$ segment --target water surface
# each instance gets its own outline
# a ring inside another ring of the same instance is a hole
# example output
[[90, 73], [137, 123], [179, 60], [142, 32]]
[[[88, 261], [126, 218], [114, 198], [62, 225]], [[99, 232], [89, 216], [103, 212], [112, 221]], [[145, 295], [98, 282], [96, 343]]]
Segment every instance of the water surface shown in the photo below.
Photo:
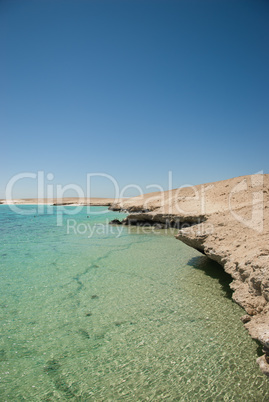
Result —
[[[20, 207], [25, 211], [30, 211], [30, 215], [17, 215], [8, 206], [0, 205], [1, 245], [0, 277], [1, 281], [0, 306], [1, 322], [0, 345], [0, 401], [115, 401], [119, 400], [134, 401], [216, 401], [268, 401], [268, 380], [260, 372], [256, 363], [257, 345], [247, 334], [240, 320], [243, 310], [231, 300], [228, 284], [229, 278], [218, 265], [175, 239], [164, 231], [144, 233], [144, 229], [120, 227], [120, 236], [117, 228], [108, 225], [107, 220], [120, 217], [118, 213], [91, 215], [85, 206], [77, 216], [63, 215], [63, 226], [56, 226], [56, 214], [60, 207], [54, 207], [42, 214], [31, 212], [32, 206]], [[71, 231], [67, 233], [67, 219], [76, 219], [76, 224]], [[92, 212], [101, 212], [105, 208], [93, 207]]]

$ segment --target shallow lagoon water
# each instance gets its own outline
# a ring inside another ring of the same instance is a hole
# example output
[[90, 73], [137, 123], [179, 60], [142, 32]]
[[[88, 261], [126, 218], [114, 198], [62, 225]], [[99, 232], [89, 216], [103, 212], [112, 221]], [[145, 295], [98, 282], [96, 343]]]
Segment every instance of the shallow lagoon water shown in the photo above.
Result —
[[[120, 227], [121, 233], [107, 221], [121, 216], [116, 212], [101, 213], [105, 208], [91, 207], [91, 215], [85, 206], [75, 216], [63, 215], [63, 226], [56, 226], [56, 214], [62, 207], [53, 207], [42, 214], [17, 215], [8, 206], [0, 205], [1, 245], [0, 277], [1, 281], [0, 307], [1, 321], [0, 346], [0, 401], [118, 401], [156, 401], [160, 400], [175, 401], [264, 401], [269, 399], [269, 380], [261, 374], [256, 363], [258, 344], [249, 337], [240, 320], [243, 310], [232, 301], [228, 284], [229, 278], [218, 265], [175, 239], [173, 232], [165, 233], [165, 229], [154, 233], [149, 229]], [[68, 218], [76, 220], [80, 233], [67, 229]], [[30, 211], [34, 206], [22, 206], [23, 211]], [[89, 223], [90, 229], [84, 230]]]

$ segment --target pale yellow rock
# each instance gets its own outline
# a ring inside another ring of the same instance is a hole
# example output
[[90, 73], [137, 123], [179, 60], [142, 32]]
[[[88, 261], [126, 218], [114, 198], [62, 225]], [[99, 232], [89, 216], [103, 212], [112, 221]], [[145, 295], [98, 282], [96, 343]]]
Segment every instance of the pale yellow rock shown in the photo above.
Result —
[[[128, 218], [147, 221], [170, 221], [177, 218], [182, 222], [198, 222], [194, 226], [180, 229], [176, 238], [202, 252], [223, 266], [233, 279], [231, 286], [233, 293], [233, 299], [244, 308], [251, 318], [245, 325], [252, 337], [259, 340], [264, 347], [266, 354], [269, 355], [269, 174], [258, 174], [256, 175], [239, 177], [223, 181], [201, 185], [190, 188], [185, 188], [162, 193], [154, 193], [121, 201], [112, 207], [126, 209], [132, 211], [145, 211], [141, 213], [132, 213]], [[261, 370], [269, 376], [269, 356], [264, 356], [258, 360]]]

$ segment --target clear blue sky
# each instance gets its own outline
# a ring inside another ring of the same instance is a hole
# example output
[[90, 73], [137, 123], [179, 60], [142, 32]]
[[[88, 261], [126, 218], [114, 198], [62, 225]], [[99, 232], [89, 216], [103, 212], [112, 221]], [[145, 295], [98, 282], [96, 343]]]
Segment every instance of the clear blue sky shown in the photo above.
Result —
[[[260, 171], [269, 172], [268, 146], [269, 142], [269, 2], [264, 0], [63, 0], [0, 0], [0, 32], [1, 62], [0, 66], [1, 158], [0, 197], [4, 197], [4, 186], [15, 173], [43, 171], [54, 174], [53, 184], [74, 183], [85, 186], [87, 173], [104, 172], [114, 176], [121, 186], [131, 183], [140, 184], [144, 189], [147, 184], [156, 183], [168, 188], [168, 170], [173, 171], [174, 187], [187, 183], [195, 184], [219, 180]], [[29, 179], [17, 185], [15, 194], [18, 198], [35, 196], [36, 190], [35, 182]], [[94, 195], [111, 196], [111, 186], [101, 179], [96, 181]]]

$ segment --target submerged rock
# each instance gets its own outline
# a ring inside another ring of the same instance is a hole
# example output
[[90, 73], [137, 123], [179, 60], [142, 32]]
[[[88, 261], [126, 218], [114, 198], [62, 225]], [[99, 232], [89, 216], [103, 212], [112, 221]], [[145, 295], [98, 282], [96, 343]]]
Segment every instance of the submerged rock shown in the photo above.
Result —
[[44, 371], [48, 374], [55, 372], [58, 370], [59, 370], [60, 366], [59, 362], [57, 360], [53, 359], [51, 361], [50, 359], [44, 367]]
[[83, 329], [79, 329], [78, 332], [82, 337], [86, 339], [90, 339], [90, 335], [89, 335], [88, 331], [87, 331]]

